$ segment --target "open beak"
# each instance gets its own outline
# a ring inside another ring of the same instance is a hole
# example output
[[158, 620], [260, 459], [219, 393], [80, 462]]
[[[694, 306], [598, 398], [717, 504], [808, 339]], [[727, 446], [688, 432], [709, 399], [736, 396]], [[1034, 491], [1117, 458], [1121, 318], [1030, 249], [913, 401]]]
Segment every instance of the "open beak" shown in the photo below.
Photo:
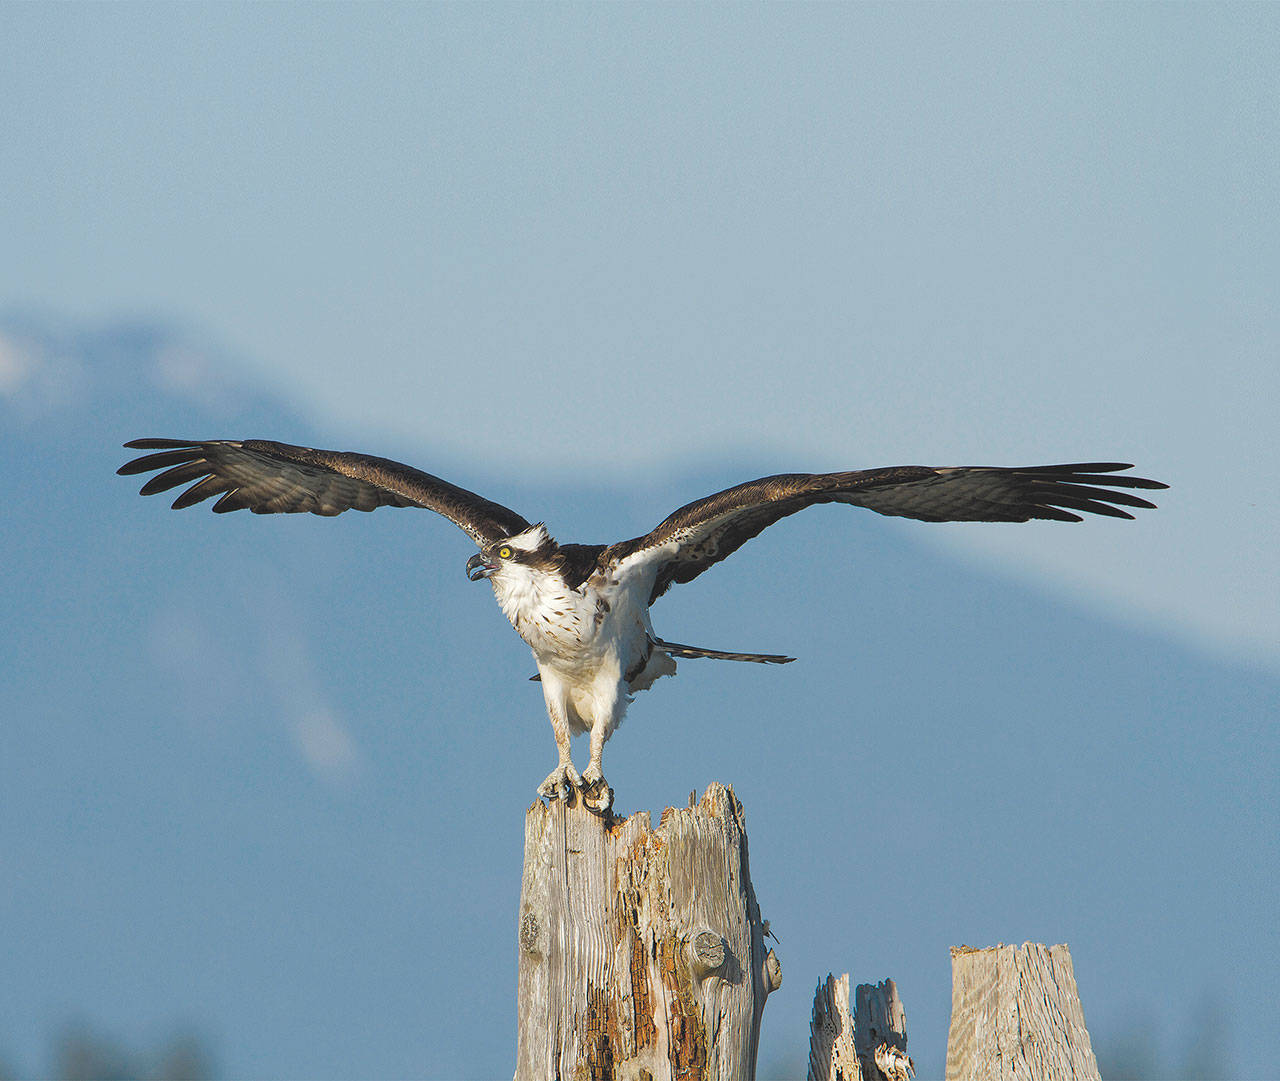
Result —
[[477, 581], [481, 579], [490, 577], [498, 568], [494, 565], [486, 562], [482, 554], [477, 553], [467, 561], [466, 570], [468, 578], [472, 581]]

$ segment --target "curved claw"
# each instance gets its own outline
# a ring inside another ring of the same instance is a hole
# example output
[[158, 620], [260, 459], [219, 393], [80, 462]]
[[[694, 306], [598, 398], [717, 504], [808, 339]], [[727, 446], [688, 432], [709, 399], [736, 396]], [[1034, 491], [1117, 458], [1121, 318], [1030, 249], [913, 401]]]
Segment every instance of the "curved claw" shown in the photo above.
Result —
[[581, 791], [582, 798], [586, 806], [600, 814], [606, 814], [612, 806], [614, 793], [605, 780], [600, 769], [596, 767], [589, 766], [583, 775]]
[[573, 789], [582, 785], [582, 779], [570, 762], [559, 766], [551, 772], [538, 788], [538, 795], [548, 799], [555, 799], [568, 800]]

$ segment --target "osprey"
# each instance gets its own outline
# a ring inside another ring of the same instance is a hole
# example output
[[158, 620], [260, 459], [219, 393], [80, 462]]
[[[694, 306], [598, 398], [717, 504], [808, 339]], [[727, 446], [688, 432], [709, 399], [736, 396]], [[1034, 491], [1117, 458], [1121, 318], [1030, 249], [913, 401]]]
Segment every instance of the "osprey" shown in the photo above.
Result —
[[[481, 549], [465, 565], [470, 580], [488, 579], [501, 610], [533, 652], [559, 755], [558, 764], [537, 790], [547, 798], [567, 798], [578, 788], [588, 805], [604, 812], [613, 800], [602, 772], [602, 747], [620, 723], [633, 693], [676, 671], [676, 658], [707, 658], [780, 664], [794, 659], [779, 655], [725, 652], [667, 642], [654, 633], [648, 609], [673, 583], [687, 583], [780, 519], [815, 504], [837, 502], [924, 521], [1082, 521], [1079, 511], [1131, 519], [1125, 508], [1153, 508], [1153, 504], [1121, 488], [1164, 489], [1164, 483], [1120, 473], [1131, 464], [1095, 463], [1006, 468], [904, 466], [823, 474], [779, 474], [738, 485], [680, 507], [646, 535], [609, 545], [557, 543], [542, 523], [531, 523], [514, 511], [432, 475], [393, 461], [358, 453], [326, 451], [264, 440], [206, 441], [147, 438], [124, 444], [128, 448], [151, 451], [117, 470], [123, 476], [163, 470], [144, 484], [140, 494], [149, 495], [191, 483], [171, 504], [178, 510], [219, 495], [212, 510], [331, 515], [386, 506], [432, 509], [458, 525]], [[590, 732], [590, 760], [581, 775], [571, 763], [570, 736]]]

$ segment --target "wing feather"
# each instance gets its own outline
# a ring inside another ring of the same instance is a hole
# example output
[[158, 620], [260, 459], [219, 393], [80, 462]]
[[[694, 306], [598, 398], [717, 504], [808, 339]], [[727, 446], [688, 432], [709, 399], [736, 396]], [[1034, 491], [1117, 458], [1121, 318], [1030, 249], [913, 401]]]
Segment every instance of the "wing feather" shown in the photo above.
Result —
[[950, 467], [905, 466], [826, 474], [785, 474], [753, 480], [680, 507], [647, 535], [610, 547], [601, 558], [618, 564], [629, 559], [658, 565], [651, 603], [674, 583], [688, 582], [782, 518], [819, 503], [839, 502], [864, 507], [881, 514], [930, 521], [1024, 522], [1033, 519], [1080, 522], [1084, 513], [1132, 519], [1126, 508], [1154, 508], [1150, 501], [1115, 488], [1164, 489], [1164, 483], [1134, 476], [1111, 476], [1133, 466], [1121, 463], [1084, 463], [1011, 468], [982, 466]]
[[312, 513], [328, 517], [349, 510], [370, 511], [382, 506], [415, 507], [433, 510], [454, 522], [480, 546], [529, 529], [529, 523], [516, 512], [432, 475], [391, 460], [358, 453], [328, 451], [263, 440], [227, 441], [198, 441], [152, 438], [126, 442], [126, 448], [155, 452], [131, 460], [117, 471], [125, 476], [163, 470], [144, 484], [140, 494], [150, 495], [194, 482], [172, 502], [173, 509], [182, 509], [221, 494], [213, 509], [218, 514], [247, 508], [256, 513]]
[[229, 480], [215, 475], [206, 477], [183, 492], [174, 500], [172, 505], [173, 509], [183, 509], [228, 491], [232, 484]]
[[169, 490], [174, 487], [191, 482], [208, 475], [208, 468], [204, 462], [187, 460], [156, 475], [146, 482], [140, 491], [141, 495], [150, 495]]

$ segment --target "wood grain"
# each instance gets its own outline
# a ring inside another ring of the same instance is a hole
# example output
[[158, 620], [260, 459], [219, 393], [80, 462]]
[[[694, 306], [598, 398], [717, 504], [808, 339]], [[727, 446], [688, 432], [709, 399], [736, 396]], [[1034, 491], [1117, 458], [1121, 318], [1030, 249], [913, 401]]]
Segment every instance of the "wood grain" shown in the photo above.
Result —
[[812, 1017], [808, 1081], [908, 1081], [914, 1074], [914, 1066], [906, 1051], [907, 1046], [905, 1012], [893, 980], [858, 985], [854, 998], [857, 1008], [850, 1012], [849, 978], [847, 973], [837, 979], [831, 974], [816, 990]]
[[952, 948], [953, 1000], [946, 1066], [946, 1081], [1013, 1081], [1029, 1077], [1042, 1081], [1100, 1081], [1079, 998], [1068, 946], [1025, 943], [1020, 948], [1001, 944], [988, 949]]
[[517, 1081], [546, 1081], [557, 1078], [591, 1081], [708, 1081], [754, 1078], [760, 1019], [767, 996], [781, 978], [776, 957], [764, 948], [764, 927], [749, 876], [744, 814], [731, 788], [713, 784], [687, 808], [665, 810], [655, 830], [646, 811], [624, 818], [599, 816], [578, 802], [535, 803], [526, 816], [524, 873], [519, 922]]

